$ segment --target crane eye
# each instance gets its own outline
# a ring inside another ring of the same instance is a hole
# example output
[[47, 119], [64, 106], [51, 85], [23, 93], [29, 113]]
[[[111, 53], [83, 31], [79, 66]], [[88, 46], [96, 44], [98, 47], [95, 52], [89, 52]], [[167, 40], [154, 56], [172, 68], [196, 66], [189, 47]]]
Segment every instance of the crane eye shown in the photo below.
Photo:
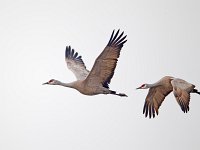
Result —
[[52, 78], [49, 82], [50, 83], [54, 81]]
[[144, 87], [146, 85], [144, 84], [143, 83], [141, 87]]

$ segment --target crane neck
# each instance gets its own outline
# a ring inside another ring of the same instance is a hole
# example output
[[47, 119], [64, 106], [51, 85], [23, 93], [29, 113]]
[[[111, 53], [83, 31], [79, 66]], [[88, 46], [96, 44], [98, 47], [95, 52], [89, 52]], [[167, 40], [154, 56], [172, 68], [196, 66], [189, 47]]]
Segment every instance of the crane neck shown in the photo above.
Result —
[[160, 83], [156, 82], [157, 83], [150, 84], [146, 84], [148, 88], [156, 87], [162, 85]]
[[69, 83], [65, 83], [61, 82], [58, 84], [65, 87], [74, 88], [75, 88], [74, 85], [74, 83], [73, 82]]

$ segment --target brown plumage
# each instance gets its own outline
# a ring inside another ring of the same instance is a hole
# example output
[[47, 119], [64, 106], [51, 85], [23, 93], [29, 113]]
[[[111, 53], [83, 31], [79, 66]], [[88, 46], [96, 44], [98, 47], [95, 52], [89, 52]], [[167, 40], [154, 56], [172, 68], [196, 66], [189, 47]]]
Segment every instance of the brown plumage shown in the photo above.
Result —
[[75, 75], [77, 79], [78, 80], [71, 83], [63, 83], [59, 81], [53, 79], [48, 82], [44, 83], [47, 84], [56, 85], [60, 85], [76, 89], [77, 90], [83, 94], [87, 95], [106, 94], [112, 94], [120, 96], [126, 96], [126, 94], [121, 93], [117, 94], [115, 91], [109, 90], [109, 85], [114, 74], [114, 70], [115, 70], [120, 53], [124, 43], [127, 41], [125, 36], [123, 36], [124, 32], [122, 32], [119, 36], [119, 29], [116, 33], [113, 31], [110, 39], [107, 45], [102, 52], [96, 59], [91, 71], [89, 72], [86, 68], [81, 56], [78, 56], [78, 53], [74, 51], [75, 50], [70, 47], [66, 47], [65, 58], [67, 65], [68, 69], [70, 69]]
[[125, 36], [122, 38], [124, 32], [121, 33], [119, 37], [117, 37], [119, 32], [119, 30], [118, 30], [114, 37], [114, 31], [113, 31], [109, 42], [102, 52], [98, 57], [96, 60], [90, 73], [86, 79], [87, 84], [100, 84], [104, 86], [102, 87], [109, 88], [109, 86], [108, 86], [114, 74], [114, 71], [116, 67], [119, 55], [120, 55], [121, 47], [122, 49], [123, 45], [127, 40], [123, 40], [127, 37]]
[[189, 111], [190, 93], [195, 93], [200, 94], [195, 88], [194, 90], [195, 86], [194, 85], [189, 83], [186, 81], [181, 79], [175, 78], [169, 76], [165, 76], [167, 77], [164, 77], [157, 82], [153, 84], [144, 84], [138, 88], [136, 89], [145, 89], [150, 88], [147, 96], [145, 102], [143, 109], [143, 115], [144, 113], [146, 118], [149, 114], [149, 118], [153, 117], [154, 118], [155, 116], [155, 112], [158, 116], [158, 112], [159, 108], [167, 95], [173, 91], [175, 97], [183, 112], [186, 113]]

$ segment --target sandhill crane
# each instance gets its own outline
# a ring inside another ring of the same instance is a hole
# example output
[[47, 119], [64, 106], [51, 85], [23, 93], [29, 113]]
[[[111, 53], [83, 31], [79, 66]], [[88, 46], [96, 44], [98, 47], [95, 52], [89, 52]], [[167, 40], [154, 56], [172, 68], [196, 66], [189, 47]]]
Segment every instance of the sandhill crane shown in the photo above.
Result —
[[123, 45], [127, 40], [125, 40], [127, 35], [123, 36], [124, 32], [122, 32], [118, 37], [119, 31], [119, 30], [115, 33], [114, 29], [113, 31], [109, 41], [107, 45], [102, 52], [96, 59], [91, 71], [89, 72], [86, 68], [81, 56], [78, 56], [78, 53], [76, 52], [69, 46], [66, 47], [65, 55], [65, 59], [67, 64], [68, 69], [69, 69], [73, 72], [77, 79], [78, 80], [70, 83], [64, 83], [54, 79], [49, 80], [48, 82], [42, 84], [57, 85], [59, 85], [67, 87], [76, 89], [77, 90], [81, 93], [85, 95], [109, 94], [112, 94], [120, 96], [126, 96], [127, 98], [127, 95], [123, 93], [116, 93], [116, 91], [109, 90], [109, 85], [114, 74], [114, 70], [115, 70], [120, 52]]
[[173, 91], [175, 97], [183, 112], [186, 113], [189, 111], [190, 93], [195, 93], [200, 94], [196, 88], [195, 90], [195, 85], [191, 84], [184, 80], [168, 76], [166, 76], [162, 78], [157, 82], [153, 84], [141, 84], [143, 85], [137, 88], [138, 89], [148, 89], [149, 87], [149, 91], [144, 104], [143, 111], [143, 115], [144, 113], [146, 118], [149, 114], [149, 118], [151, 118], [151, 116], [155, 117], [155, 111], [158, 116], [158, 110], [165, 98], [169, 93]]

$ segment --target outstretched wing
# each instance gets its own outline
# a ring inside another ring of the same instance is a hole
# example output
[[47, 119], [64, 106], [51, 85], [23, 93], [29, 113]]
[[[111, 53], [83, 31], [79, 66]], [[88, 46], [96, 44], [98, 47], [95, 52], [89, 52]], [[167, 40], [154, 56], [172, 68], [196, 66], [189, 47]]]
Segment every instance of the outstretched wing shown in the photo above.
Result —
[[158, 86], [156, 87], [150, 88], [147, 96], [145, 102], [143, 109], [143, 115], [144, 113], [146, 118], [149, 114], [149, 118], [151, 118], [153, 116], [154, 119], [155, 115], [155, 111], [158, 116], [158, 110], [165, 98], [172, 90], [172, 86], [171, 88], [169, 87], [162, 86]]
[[176, 78], [177, 79], [175, 79], [171, 81], [173, 88], [173, 92], [175, 97], [183, 112], [186, 113], [189, 111], [190, 94], [190, 92], [196, 87], [192, 84], [191, 84], [184, 80]]
[[78, 53], [73, 51], [75, 50], [70, 48], [72, 47], [68, 46], [66, 47], [65, 56], [65, 60], [67, 64], [68, 69], [69, 69], [73, 72], [77, 79], [78, 80], [83, 80], [88, 76], [89, 72], [86, 68], [86, 67], [83, 61], [81, 56], [78, 56]]
[[122, 32], [118, 37], [119, 31], [119, 30], [115, 33], [114, 34], [114, 29], [111, 36], [111, 37], [107, 45], [102, 52], [98, 57], [95, 62], [92, 69], [89, 74], [87, 78], [86, 77], [86, 82], [89, 84], [102, 84], [105, 88], [109, 88], [109, 84], [114, 74], [114, 70], [115, 70], [119, 55], [120, 55], [121, 47], [122, 49], [123, 45], [127, 40], [125, 40], [126, 36], [123, 36], [124, 32]]

